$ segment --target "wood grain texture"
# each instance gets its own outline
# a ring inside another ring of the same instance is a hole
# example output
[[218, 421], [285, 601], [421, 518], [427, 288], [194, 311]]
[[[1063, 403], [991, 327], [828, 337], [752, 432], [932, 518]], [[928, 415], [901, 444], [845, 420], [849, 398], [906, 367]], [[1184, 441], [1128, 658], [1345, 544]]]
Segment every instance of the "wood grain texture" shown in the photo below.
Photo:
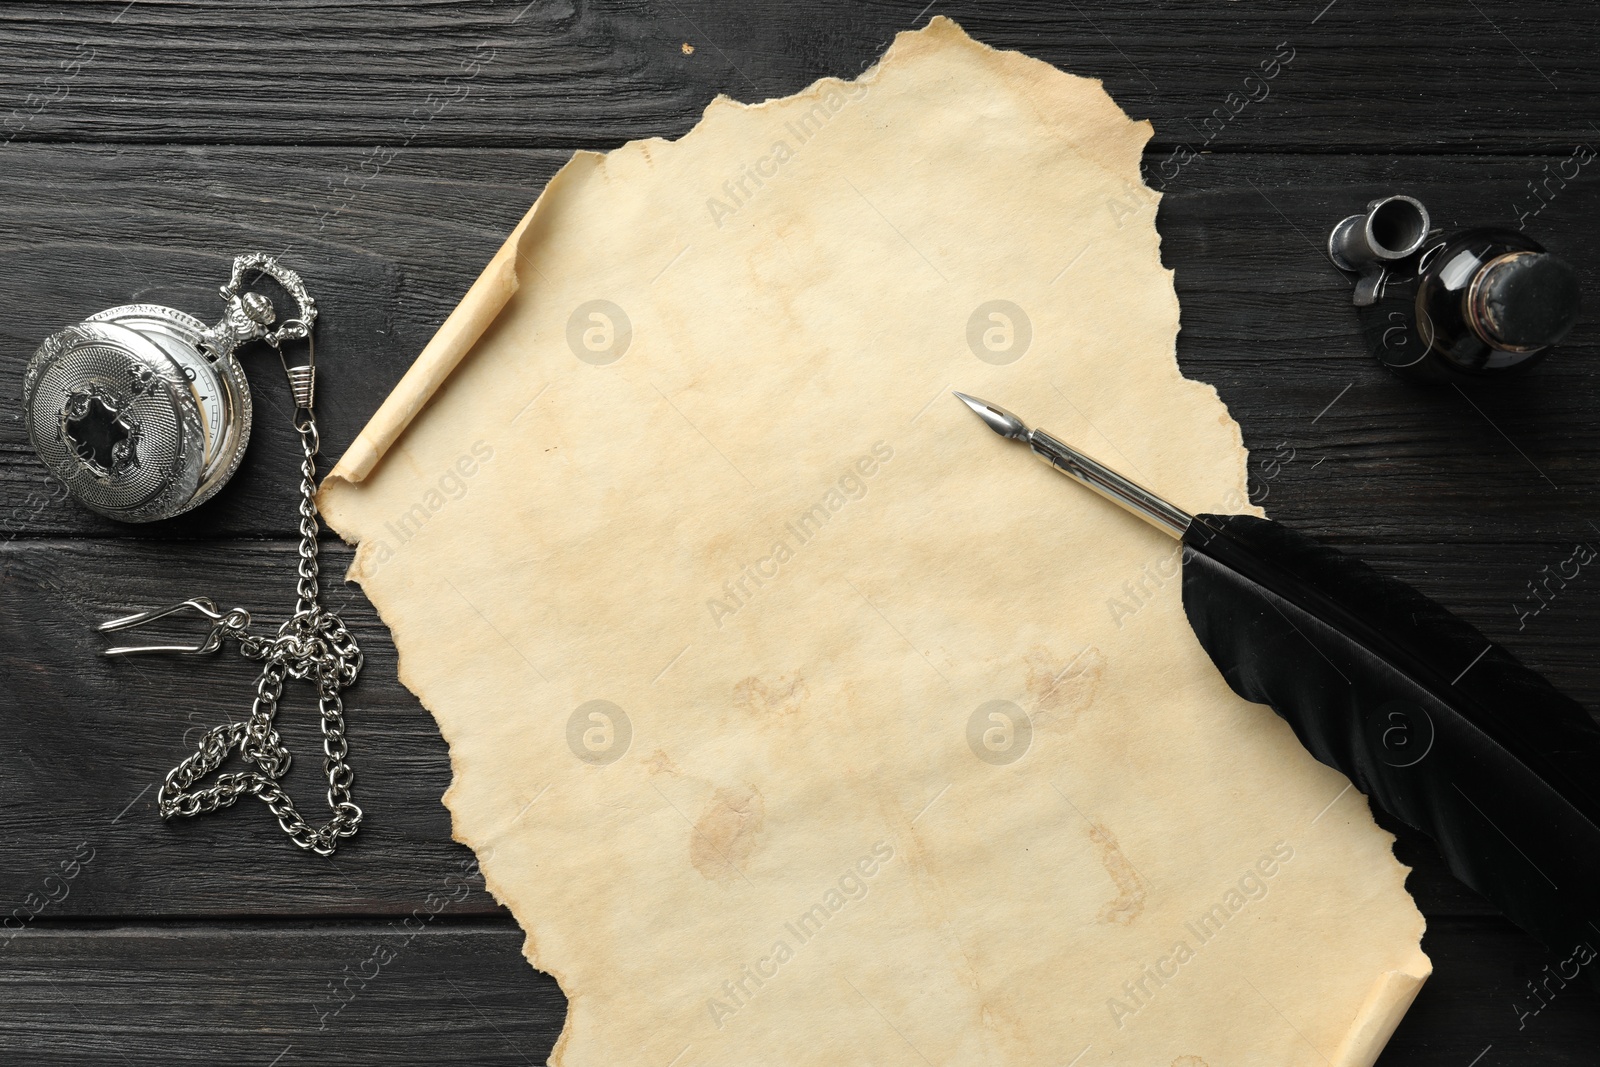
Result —
[[[344, 617], [366, 653], [365, 672], [347, 699], [357, 798], [369, 815], [361, 833], [325, 863], [307, 864], [256, 801], [208, 818], [162, 822], [154, 808], [154, 788], [205, 728], [247, 713], [256, 667], [230, 651], [200, 661], [173, 658], [109, 659], [94, 654], [110, 642], [91, 632], [93, 622], [194, 592], [256, 609], [263, 630], [281, 619], [294, 548], [281, 542], [23, 541], [0, 545], [0, 673], [12, 686], [3, 706], [9, 735], [0, 753], [0, 822], [15, 828], [0, 846], [0, 916], [21, 903], [83, 841], [102, 857], [47, 918], [313, 915], [327, 917], [406, 913], [471, 856], [450, 841], [449, 817], [439, 800], [450, 779], [448, 752], [430, 716], [397, 681], [395, 649], [371, 606], [353, 587], [330, 585], [327, 603]], [[1373, 555], [1373, 562], [1390, 572], [1423, 571], [1420, 583], [1588, 703], [1600, 702], [1588, 635], [1600, 630], [1600, 589], [1577, 589], [1519, 632], [1516, 617], [1456, 554], [1409, 549]], [[1429, 842], [1408, 828], [1384, 821], [1401, 838], [1400, 859], [1416, 867], [1407, 886], [1429, 916], [1491, 916], [1494, 911], [1450, 876]], [[302, 760], [289, 772], [289, 788], [311, 814], [321, 810], [315, 717], [306, 688], [291, 684], [279, 717], [286, 743]], [[489, 896], [474, 890], [451, 914], [502, 914]], [[347, 566], [349, 550], [334, 545], [325, 550], [330, 573]], [[552, 737], [560, 738], [568, 709], [551, 711]]]
[[[566, 1003], [556, 982], [527, 966], [520, 956], [521, 933], [507, 923], [489, 926], [452, 921], [447, 910], [433, 918], [325, 926], [300, 923], [34, 925], [0, 948], [0, 1047], [9, 1062], [41, 1067], [107, 1063], [210, 1067], [219, 1063], [384, 1065], [470, 1064], [477, 1067], [542, 1063], [559, 1030]], [[1439, 968], [1379, 1062], [1380, 1067], [1469, 1064], [1490, 1045], [1496, 1067], [1591, 1067], [1600, 1024], [1585, 987], [1551, 985], [1542, 1007], [1527, 990], [1550, 960], [1502, 919], [1442, 919], [1432, 924], [1423, 943]]]
[[[201, 592], [254, 609], [260, 632], [270, 632], [292, 606], [295, 548], [277, 543], [18, 541], [0, 548], [0, 673], [9, 681], [3, 698], [8, 740], [0, 750], [0, 816], [15, 828], [0, 845], [1, 915], [20, 904], [83, 841], [100, 857], [64, 900], [46, 910], [48, 917], [157, 916], [369, 915], [407, 913], [471, 855], [451, 842], [449, 818], [439, 799], [451, 780], [447, 750], [430, 717], [397, 681], [395, 649], [371, 607], [352, 587], [327, 586], [326, 604], [345, 618], [367, 657], [362, 677], [345, 695], [356, 800], [368, 814], [360, 833], [328, 860], [312, 862], [286, 839], [264, 806], [250, 797], [217, 816], [162, 822], [155, 808], [155, 788], [207, 728], [248, 714], [258, 667], [232, 650], [211, 658], [153, 657], [110, 659], [96, 654], [108, 641], [92, 631], [92, 622]], [[285, 785], [310, 820], [326, 818], [315, 704], [309, 686], [290, 681], [277, 720], [286, 745], [297, 758]], [[477, 889], [451, 913], [504, 914], [486, 894]], [[337, 575], [348, 563], [349, 551], [335, 547], [327, 551], [326, 570]], [[186, 631], [181, 622], [164, 632], [177, 637]]]
[[487, 927], [453, 924], [444, 910], [435, 917], [326, 927], [295, 923], [212, 925], [104, 925], [94, 928], [31, 927], [0, 950], [0, 1046], [7, 1064], [80, 1066], [84, 1064], [249, 1065], [255, 1067], [333, 1064], [432, 1067], [445, 1063], [490, 1067], [544, 1063], [565, 1014], [565, 1000], [554, 980], [528, 967], [519, 954], [523, 935], [509, 922]]
[[[318, 301], [318, 411], [326, 466], [341, 454], [570, 152], [469, 153], [450, 149], [402, 153], [375, 178], [359, 171], [359, 149], [104, 148], [13, 144], [0, 152], [0, 195], [11, 211], [0, 233], [10, 276], [0, 300], [0, 473], [0, 535], [84, 535], [100, 537], [293, 536], [298, 457], [283, 374], [270, 350], [258, 344], [240, 354], [257, 405], [252, 445], [238, 474], [206, 508], [174, 520], [136, 527], [101, 519], [49, 491], [50, 484], [28, 444], [20, 414], [22, 369], [43, 337], [104, 307], [136, 301], [170, 304], [213, 322], [221, 308], [216, 289], [237, 250], [280, 252], [306, 278]], [[342, 185], [354, 173], [364, 185]]]
[[[0, 238], [12, 267], [0, 300], [0, 407], [14, 416], [0, 421], [0, 536], [188, 537], [290, 535], [296, 464], [281, 373], [268, 350], [243, 355], [259, 408], [255, 441], [239, 474], [207, 508], [169, 522], [135, 527], [102, 520], [51, 493], [18, 416], [22, 369], [40, 338], [98, 309], [129, 300], [165, 301], [207, 316], [216, 309], [215, 284], [234, 248], [284, 249], [319, 292], [320, 412], [329, 461], [341, 453], [568, 153], [549, 151], [406, 150], [347, 202], [332, 189], [359, 165], [359, 150], [147, 147], [108, 149], [14, 144], [6, 149], [0, 191], [11, 212]], [[1547, 158], [1333, 156], [1240, 154], [1201, 157], [1166, 184], [1158, 222], [1184, 311], [1177, 352], [1186, 374], [1215, 384], [1244, 426], [1247, 446], [1268, 455], [1283, 441], [1299, 455], [1265, 491], [1278, 516], [1341, 543], [1562, 543], [1587, 527], [1583, 501], [1600, 483], [1600, 314], [1592, 303], [1559, 355], [1523, 379], [1461, 391], [1413, 387], [1388, 375], [1363, 351], [1346, 283], [1321, 252], [1326, 229], [1374, 195], [1402, 188], [1424, 199], [1444, 226], [1480, 221], [1514, 225]], [[1529, 231], [1574, 258], [1590, 291], [1600, 291], [1600, 264], [1581, 253], [1600, 243], [1596, 179], [1584, 173], [1529, 222]], [[1047, 358], [1117, 358], [1113, 352], [1041, 353]], [[1150, 153], [1151, 182], [1160, 187], [1162, 153]], [[1385, 491], [1395, 484], [1427, 485], [1424, 494]], [[1072, 299], [1070, 271], [1057, 284]], [[1063, 267], [1082, 250], [1061, 249]], [[1073, 270], [1093, 268], [1092, 250]]]
[[[245, 358], [257, 402], [257, 437], [235, 482], [202, 510], [167, 523], [131, 528], [97, 519], [51, 492], [21, 430], [20, 369], [44, 335], [102, 307], [139, 298], [213, 315], [216, 283], [236, 250], [282, 251], [311, 281], [320, 303], [321, 413], [327, 463], [341, 452], [571, 150], [684, 133], [718, 92], [751, 101], [864, 68], [898, 30], [942, 12], [982, 39], [1100, 79], [1129, 113], [1154, 120], [1146, 177], [1166, 194], [1157, 219], [1184, 311], [1177, 353], [1187, 375], [1216, 384], [1253, 450], [1252, 491], [1273, 513], [1433, 595], [1591, 707], [1600, 707], [1600, 575], [1583, 574], [1533, 617], [1526, 585], [1584, 541], [1600, 546], [1600, 344], [1594, 300], [1560, 355], [1521, 380], [1468, 391], [1418, 389], [1386, 376], [1362, 350], [1347, 285], [1321, 253], [1328, 227], [1378, 193], [1417, 194], [1442, 225], [1519, 222], [1577, 263], [1589, 293], [1600, 291], [1598, 185], [1588, 167], [1536, 215], [1530, 186], [1580, 144], [1598, 140], [1600, 24], [1581, 0], [1459, 5], [1341, 0], [1269, 5], [1213, 0], [846, 2], [754, 6], [721, 0], [253, 2], [95, 0], [1, 5], [0, 9], [0, 664], [0, 917], [36, 914], [15, 937], [0, 925], [0, 1062], [38, 1064], [543, 1063], [564, 1019], [561, 991], [521, 959], [522, 935], [471, 875], [439, 799], [451, 776], [446, 749], [426, 711], [398, 685], [393, 644], [360, 592], [337, 582], [350, 552], [329, 539], [326, 588], [368, 652], [364, 678], [349, 694], [351, 747], [368, 824], [328, 862], [298, 853], [253, 800], [207, 820], [160, 822], [152, 788], [202, 727], [245, 712], [255, 671], [233, 652], [203, 661], [99, 659], [95, 620], [200, 593], [280, 619], [290, 590], [294, 465], [280, 373], [268, 358]], [[1380, 817], [1397, 836], [1437, 970], [1381, 1061], [1384, 1067], [1589, 1065], [1600, 1042], [1600, 1000], [1570, 984], [1534, 1016], [1527, 986], [1553, 958], [1451, 878], [1427, 840]], [[282, 716], [287, 744], [302, 757], [290, 789], [316, 811], [317, 740], [306, 692], [292, 686]], [[336, 1017], [333, 986], [371, 968], [375, 945], [404, 942], [402, 951]], [[51, 876], [84, 847], [94, 851], [63, 898]], [[451, 899], [413, 940], [402, 924], [444, 893]], [[1285, 48], [1294, 54], [1266, 84], [1244, 81]], [[1204, 153], [1172, 172], [1178, 148]]]
[[[0, 9], [0, 95], [22, 111], [6, 130], [20, 139], [142, 142], [402, 145], [612, 146], [632, 137], [681, 135], [718, 92], [748, 101], [791, 93], [823, 75], [852, 75], [872, 62], [923, 6], [891, 0], [825, 0], [748, 9], [719, 0], [513, 0], [222, 4], [177, 0], [108, 0], [101, 2], [10, 3]], [[1600, 86], [1580, 24], [1593, 18], [1580, 0], [1441, 6], [1417, 0], [1299, 0], [1286, 4], [1244, 4], [1215, 0], [1100, 0], [1094, 2], [945, 0], [931, 11], [952, 16], [982, 41], [1026, 52], [1074, 72], [1101, 78], [1132, 116], [1155, 120], [1159, 146], [1429, 152], [1445, 149], [1563, 150], [1592, 137]], [[1265, 91], [1252, 81], [1282, 44], [1294, 58]]]
[[[1548, 977], [1547, 966], [1554, 970], [1563, 959], [1551, 957], [1505, 920], [1432, 918], [1422, 944], [1436, 969], [1379, 1060], [1377, 1067], [1590, 1067], [1600, 1044], [1600, 1018], [1592, 988], [1581, 979], [1565, 985]], [[1542, 1002], [1530, 992], [1529, 982], [1540, 983]]]

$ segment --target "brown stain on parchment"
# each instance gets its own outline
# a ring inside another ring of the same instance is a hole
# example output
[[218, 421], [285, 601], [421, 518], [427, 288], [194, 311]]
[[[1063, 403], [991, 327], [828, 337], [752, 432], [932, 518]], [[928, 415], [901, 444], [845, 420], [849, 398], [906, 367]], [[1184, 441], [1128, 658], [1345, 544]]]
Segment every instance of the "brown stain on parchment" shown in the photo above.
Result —
[[1088, 836], [1097, 849], [1099, 859], [1118, 890], [1117, 896], [1103, 907], [1098, 917], [1100, 922], [1128, 926], [1144, 911], [1146, 893], [1142, 880], [1133, 866], [1122, 853], [1114, 835], [1104, 825], [1092, 824]]
[[1208, 1067], [1204, 1060], [1195, 1055], [1182, 1055], [1172, 1061], [1171, 1067]]
[[707, 880], [723, 882], [739, 877], [758, 844], [758, 835], [764, 822], [764, 804], [761, 794], [752, 785], [733, 788], [718, 789], [711, 802], [695, 823], [690, 842], [689, 857], [693, 866]]
[[748, 713], [764, 718], [776, 715], [791, 715], [802, 708], [809, 696], [809, 690], [800, 673], [790, 676], [774, 676], [770, 682], [754, 675], [746, 677], [734, 686], [733, 693], [737, 706]]
[[[726, 571], [732, 576], [744, 566], [734, 562], [740, 542], [736, 530], [728, 530], [711, 535], [698, 550], [698, 555], [716, 574]], [[723, 597], [723, 592], [720, 588], [715, 592], [718, 597]]]
[[1063, 662], [1041, 645], [1030, 650], [1023, 662], [1027, 673], [1025, 685], [1033, 700], [1040, 725], [1047, 725], [1086, 710], [1093, 702], [1100, 686], [1105, 667], [1105, 657], [1094, 645]]
[[659, 774], [663, 773], [670, 774], [676, 777], [681, 777], [682, 772], [672, 759], [663, 750], [658, 748], [644, 763], [648, 767], [652, 774]]

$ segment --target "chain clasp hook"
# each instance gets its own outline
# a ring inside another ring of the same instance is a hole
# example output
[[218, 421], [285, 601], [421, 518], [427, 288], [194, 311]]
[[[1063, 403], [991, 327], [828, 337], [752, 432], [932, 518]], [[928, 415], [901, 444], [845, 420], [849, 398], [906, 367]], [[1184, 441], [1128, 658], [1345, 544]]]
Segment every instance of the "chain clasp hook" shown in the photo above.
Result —
[[210, 598], [196, 597], [166, 608], [141, 612], [108, 621], [97, 626], [97, 632], [112, 633], [137, 628], [187, 609], [195, 611], [211, 621], [212, 625], [204, 639], [194, 644], [122, 646], [106, 649], [102, 655], [111, 656], [154, 653], [190, 654], [207, 654], [217, 651], [226, 635], [243, 633], [249, 627], [251, 620], [250, 614], [240, 607], [221, 613]]

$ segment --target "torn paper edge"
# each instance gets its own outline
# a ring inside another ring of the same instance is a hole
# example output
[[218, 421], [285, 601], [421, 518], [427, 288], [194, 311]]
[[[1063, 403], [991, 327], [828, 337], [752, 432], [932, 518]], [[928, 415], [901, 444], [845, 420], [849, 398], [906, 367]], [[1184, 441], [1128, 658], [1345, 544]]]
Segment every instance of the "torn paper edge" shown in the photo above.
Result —
[[539, 212], [539, 206], [567, 169], [563, 167], [548, 185], [400, 380], [325, 479], [354, 483], [363, 481], [501, 312], [520, 285], [516, 262], [521, 256], [520, 244]]
[[[532, 243], [546, 198], [557, 201], [577, 173], [602, 164], [607, 153], [579, 150], [554, 176], [411, 366], [324, 480], [358, 484], [370, 474], [443, 384], [469, 354], [521, 287], [518, 260], [537, 272], [523, 246]], [[1418, 943], [1416, 960], [1410, 970], [1389, 970], [1377, 977], [1329, 1063], [1334, 1067], [1372, 1067], [1432, 972], [1431, 962]], [[939, 15], [921, 30], [902, 31], [875, 64], [854, 79], [855, 83], [869, 83], [898, 50], [910, 44], [904, 38], [953, 31], [971, 40], [955, 22]], [[702, 122], [717, 108], [759, 109], [770, 104], [819, 93], [823, 86], [846, 79], [822, 78], [792, 95], [748, 104], [720, 94], [704, 108]], [[1183, 375], [1176, 358], [1174, 337], [1173, 368], [1183, 380], [1207, 387], [1220, 405], [1221, 399], [1214, 385]], [[982, 46], [989, 51], [1034, 62], [1044, 62], [1025, 53]], [[556, 1063], [569, 1032], [565, 1026], [551, 1060]], [[1244, 451], [1241, 425], [1231, 419], [1239, 450]], [[534, 959], [530, 933], [523, 954], [536, 966], [544, 966]], [[1141, 183], [1157, 205], [1163, 196]], [[1248, 511], [1263, 516], [1261, 507], [1251, 504]], [[494, 885], [489, 887], [496, 900], [503, 899]], [[1154, 134], [1148, 120], [1143, 120], [1148, 136]], [[692, 136], [698, 123], [678, 140]], [[455, 841], [471, 845], [452, 831]], [[351, 577], [358, 577], [353, 563]]]
[[[515, 229], [324, 480], [358, 484], [366, 478], [503, 311], [522, 284], [516, 265], [519, 259], [536, 271], [522, 246], [529, 242], [546, 198], [556, 199], [576, 168], [601, 165], [607, 153], [579, 150], [552, 178]], [[677, 140], [686, 140], [718, 108], [755, 109], [809, 95], [817, 95], [829, 84], [845, 84], [847, 79], [825, 76], [792, 95], [748, 104], [720, 94], [706, 105], [698, 122]], [[933, 30], [944, 34], [952, 31], [972, 40], [956, 23], [944, 16], [935, 16], [924, 29], [901, 31], [878, 61], [852, 80], [855, 84], [871, 84], [884, 64], [911, 39]], [[662, 138], [649, 138], [620, 145], [616, 152], [641, 144], [666, 141]], [[1044, 62], [1019, 52], [1005, 52], [1035, 62]], [[981, 46], [993, 52], [1001, 52], [987, 45]]]

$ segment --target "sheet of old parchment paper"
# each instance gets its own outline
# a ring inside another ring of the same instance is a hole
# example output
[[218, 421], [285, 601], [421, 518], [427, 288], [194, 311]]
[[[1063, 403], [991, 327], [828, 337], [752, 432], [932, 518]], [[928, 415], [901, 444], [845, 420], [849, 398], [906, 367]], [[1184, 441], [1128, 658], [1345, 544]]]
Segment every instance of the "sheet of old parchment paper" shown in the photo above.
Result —
[[996, 438], [948, 393], [953, 386], [1006, 405], [1192, 510], [1239, 510], [1247, 469], [1239, 430], [1210, 386], [1182, 378], [1173, 356], [1179, 310], [1138, 166], [1150, 126], [1128, 120], [1096, 82], [978, 44], [939, 18], [854, 82], [823, 80], [797, 96], [750, 106], [719, 98], [688, 136], [577, 156], [565, 167], [322, 490], [328, 521], [360, 547], [352, 571], [394, 632], [403, 680], [435, 715], [452, 752], [454, 829], [527, 933], [526, 958], [558, 978], [571, 1007], [553, 1062], [570, 1067], [808, 1065], [1266, 1067], [1370, 1065], [1428, 972], [1402, 867], [1346, 779], [1312, 761], [1273, 712], [1232, 696], [1184, 622], [1174, 543]]

